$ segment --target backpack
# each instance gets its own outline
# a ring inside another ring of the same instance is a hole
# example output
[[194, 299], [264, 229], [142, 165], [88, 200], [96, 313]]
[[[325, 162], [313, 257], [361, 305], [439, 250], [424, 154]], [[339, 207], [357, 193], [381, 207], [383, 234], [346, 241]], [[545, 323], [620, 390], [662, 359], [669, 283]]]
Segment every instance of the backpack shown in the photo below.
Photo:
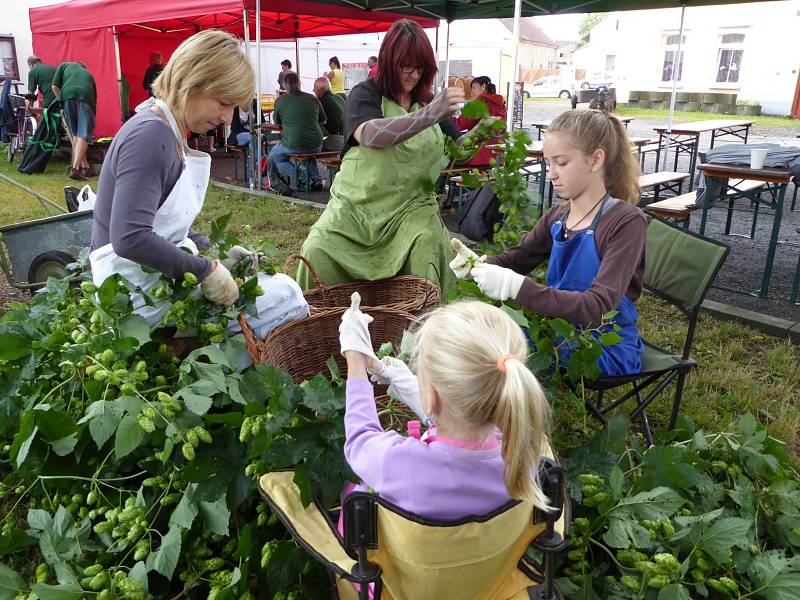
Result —
[[490, 182], [480, 188], [471, 192], [466, 199], [464, 211], [459, 219], [459, 232], [472, 240], [477, 241], [488, 240], [491, 244], [493, 240], [494, 226], [502, 221], [502, 215], [499, 209], [500, 202], [493, 190]]

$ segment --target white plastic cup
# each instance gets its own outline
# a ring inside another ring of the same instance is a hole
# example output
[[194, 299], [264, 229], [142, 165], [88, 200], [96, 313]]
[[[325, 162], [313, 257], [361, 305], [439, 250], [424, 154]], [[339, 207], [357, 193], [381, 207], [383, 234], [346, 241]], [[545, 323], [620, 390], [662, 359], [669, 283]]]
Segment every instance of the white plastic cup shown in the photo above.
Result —
[[751, 153], [750, 164], [751, 169], [763, 169], [764, 163], [767, 153], [767, 149], [751, 149]]

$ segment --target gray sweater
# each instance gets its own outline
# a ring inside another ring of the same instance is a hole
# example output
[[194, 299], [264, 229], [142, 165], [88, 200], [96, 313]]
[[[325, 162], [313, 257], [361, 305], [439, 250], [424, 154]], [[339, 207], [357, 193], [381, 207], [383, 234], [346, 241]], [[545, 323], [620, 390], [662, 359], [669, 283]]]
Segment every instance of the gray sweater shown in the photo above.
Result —
[[[96, 249], [110, 243], [117, 255], [158, 271], [174, 279], [181, 278], [184, 272], [192, 272], [201, 280], [209, 274], [211, 263], [204, 258], [190, 255], [154, 232], [152, 226], [157, 211], [166, 199], [182, 173], [183, 161], [179, 154], [174, 133], [162, 118], [151, 111], [143, 111], [127, 121], [114, 138], [103, 164], [98, 186], [93, 225], [91, 248]], [[206, 237], [191, 231], [188, 235], [200, 249], [208, 248], [209, 243]]]

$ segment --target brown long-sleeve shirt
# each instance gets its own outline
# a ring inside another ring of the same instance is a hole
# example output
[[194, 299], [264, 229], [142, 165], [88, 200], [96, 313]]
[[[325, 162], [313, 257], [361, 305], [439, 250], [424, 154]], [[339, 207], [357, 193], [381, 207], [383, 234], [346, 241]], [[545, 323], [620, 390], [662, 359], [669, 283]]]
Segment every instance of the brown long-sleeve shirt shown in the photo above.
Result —
[[[619, 202], [604, 214], [596, 226], [594, 238], [601, 261], [601, 266], [589, 289], [583, 292], [560, 290], [540, 284], [527, 277], [516, 298], [517, 303], [546, 316], [563, 318], [568, 321], [580, 325], [596, 325], [601, 322], [603, 313], [616, 309], [624, 294], [632, 301], [637, 301], [642, 292], [644, 268], [644, 251], [646, 232], [646, 221], [643, 213], [639, 208], [624, 202]], [[551, 225], [566, 213], [567, 207], [563, 205], [556, 205], [543, 216], [519, 245], [509, 249], [499, 255], [488, 258], [487, 262], [511, 269], [518, 273], [527, 275], [538, 265], [549, 258], [553, 243], [550, 231]]]

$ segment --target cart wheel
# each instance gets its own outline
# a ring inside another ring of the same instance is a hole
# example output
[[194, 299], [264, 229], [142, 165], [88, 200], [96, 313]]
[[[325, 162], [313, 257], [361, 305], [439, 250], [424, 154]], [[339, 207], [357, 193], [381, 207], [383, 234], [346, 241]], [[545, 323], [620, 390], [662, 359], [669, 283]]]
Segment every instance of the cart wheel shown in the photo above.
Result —
[[34, 259], [29, 267], [28, 278], [28, 283], [43, 283], [47, 281], [48, 277], [53, 277], [61, 279], [70, 275], [71, 273], [67, 268], [68, 264], [75, 262], [75, 258], [66, 253], [59, 251], [48, 251], [41, 254]]
[[13, 162], [15, 152], [17, 143], [17, 135], [11, 135], [9, 142], [6, 148], [7, 152], [7, 159], [9, 163]]

